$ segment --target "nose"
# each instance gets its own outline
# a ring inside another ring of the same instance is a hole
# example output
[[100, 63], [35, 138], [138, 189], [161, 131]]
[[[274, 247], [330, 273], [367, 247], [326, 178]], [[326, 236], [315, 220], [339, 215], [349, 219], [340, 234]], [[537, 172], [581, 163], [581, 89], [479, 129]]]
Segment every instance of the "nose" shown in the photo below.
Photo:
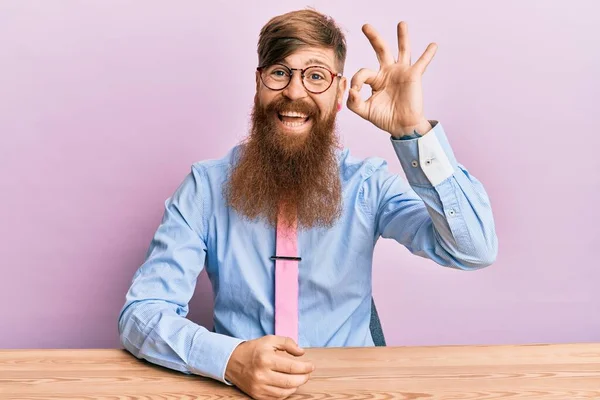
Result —
[[299, 71], [292, 71], [292, 76], [289, 85], [284, 89], [282, 95], [292, 100], [294, 100], [306, 97], [308, 96], [307, 92], [303, 85], [302, 81], [302, 77]]

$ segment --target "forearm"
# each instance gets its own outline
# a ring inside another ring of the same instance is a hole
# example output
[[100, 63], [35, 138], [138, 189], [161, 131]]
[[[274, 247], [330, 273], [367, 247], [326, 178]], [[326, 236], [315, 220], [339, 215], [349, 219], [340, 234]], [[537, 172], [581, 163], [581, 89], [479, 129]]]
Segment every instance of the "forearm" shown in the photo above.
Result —
[[394, 141], [394, 147], [412, 188], [423, 201], [430, 218], [431, 224], [422, 224], [412, 240], [413, 250], [417, 254], [429, 251], [440, 258], [440, 262], [445, 262], [462, 269], [471, 269], [489, 265], [495, 258], [497, 251], [497, 239], [495, 233], [494, 222], [489, 199], [481, 183], [458, 164], [448, 143], [442, 128], [434, 122], [436, 129], [427, 132], [427, 136], [414, 141]]
[[413, 189], [424, 202], [431, 224], [426, 223], [421, 226], [421, 230], [417, 231], [412, 241], [412, 251], [425, 257], [431, 250], [439, 259], [439, 263], [463, 269], [476, 269], [490, 265], [495, 259], [497, 251], [497, 241], [489, 199], [480, 183], [466, 177], [466, 173], [461, 169], [451, 177], [435, 187], [425, 187], [413, 186]]
[[227, 363], [232, 352], [241, 340], [218, 334], [209, 331], [205, 328], [179, 315], [172, 305], [163, 301], [148, 300], [132, 303], [126, 308], [119, 319], [119, 327], [121, 344], [136, 357], [145, 359], [155, 364], [185, 373], [206, 376], [224, 382], [224, 374]]

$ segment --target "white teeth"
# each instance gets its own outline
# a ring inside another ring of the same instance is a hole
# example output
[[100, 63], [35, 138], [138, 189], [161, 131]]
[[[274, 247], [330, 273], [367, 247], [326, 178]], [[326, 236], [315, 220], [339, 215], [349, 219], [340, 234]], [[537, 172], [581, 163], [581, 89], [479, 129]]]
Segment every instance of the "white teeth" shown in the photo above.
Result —
[[290, 127], [297, 127], [301, 126], [305, 124], [305, 122], [283, 122], [284, 125]]
[[280, 115], [288, 117], [296, 117], [305, 118], [308, 116], [306, 115], [301, 113], [295, 112], [288, 111], [284, 112], [281, 112]]

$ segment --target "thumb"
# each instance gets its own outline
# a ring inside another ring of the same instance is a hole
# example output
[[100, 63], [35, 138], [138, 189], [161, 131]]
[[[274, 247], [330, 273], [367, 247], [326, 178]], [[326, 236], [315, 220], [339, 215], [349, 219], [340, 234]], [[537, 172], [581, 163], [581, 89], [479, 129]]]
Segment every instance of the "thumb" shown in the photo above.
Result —
[[277, 341], [275, 342], [274, 347], [278, 350], [286, 351], [288, 353], [294, 356], [301, 356], [305, 353], [304, 349], [300, 348], [296, 342], [292, 339], [288, 337], [277, 337]]
[[361, 117], [368, 120], [368, 105], [361, 97], [359, 92], [355, 86], [349, 89], [349, 94], [347, 102], [347, 107]]

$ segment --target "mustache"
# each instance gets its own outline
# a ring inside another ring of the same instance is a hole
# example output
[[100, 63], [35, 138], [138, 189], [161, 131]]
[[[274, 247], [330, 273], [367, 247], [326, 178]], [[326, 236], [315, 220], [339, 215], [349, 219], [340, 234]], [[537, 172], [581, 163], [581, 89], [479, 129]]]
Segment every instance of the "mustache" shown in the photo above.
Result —
[[302, 100], [290, 100], [283, 97], [273, 101], [268, 104], [264, 110], [268, 113], [275, 112], [279, 113], [286, 112], [296, 112], [304, 114], [310, 117], [316, 118], [320, 116], [320, 112], [317, 106], [308, 103]]

